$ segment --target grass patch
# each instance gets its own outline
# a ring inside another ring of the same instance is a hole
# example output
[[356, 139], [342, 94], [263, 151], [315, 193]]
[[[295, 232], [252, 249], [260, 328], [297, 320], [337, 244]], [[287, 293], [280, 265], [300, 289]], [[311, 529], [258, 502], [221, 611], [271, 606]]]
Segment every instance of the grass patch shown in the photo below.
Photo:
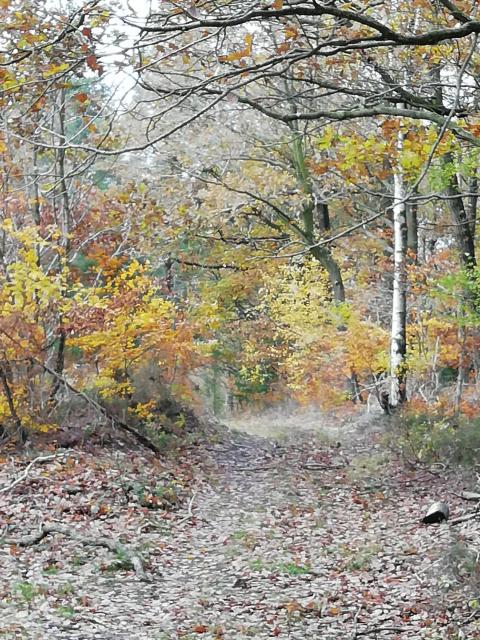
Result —
[[76, 567], [84, 566], [89, 561], [87, 557], [78, 555], [75, 555], [72, 559], [72, 565]]
[[247, 537], [249, 534], [249, 532], [245, 530], [238, 530], [234, 532], [233, 531], [232, 538], [233, 540], [240, 541]]
[[41, 592], [36, 584], [25, 581], [27, 582], [15, 583], [12, 590], [14, 594], [28, 604], [31, 604], [35, 599]]
[[291, 576], [296, 576], [305, 575], [311, 573], [311, 567], [308, 565], [301, 565], [291, 562], [286, 563], [280, 563], [278, 566], [278, 570], [283, 573], [286, 573]]
[[74, 593], [75, 589], [74, 585], [70, 582], [65, 582], [58, 587], [57, 591], [58, 595], [63, 596], [69, 595], [73, 593]]
[[287, 574], [291, 576], [297, 576], [306, 575], [312, 573], [312, 568], [308, 565], [303, 565], [293, 562], [283, 562], [276, 564], [266, 563], [261, 559], [256, 559], [251, 561], [249, 565], [252, 571], [261, 571], [268, 570], [274, 573], [280, 573]]
[[252, 570], [255, 571], [262, 571], [267, 567], [261, 559], [256, 559], [251, 561], [249, 565]]
[[353, 459], [347, 472], [347, 477], [353, 482], [365, 479], [377, 478], [379, 474], [389, 464], [390, 460], [389, 452], [379, 452], [361, 456]]
[[234, 532], [232, 536], [232, 540], [238, 544], [249, 550], [255, 549], [258, 545], [258, 541], [257, 534], [254, 532], [243, 530], [239, 530]]
[[43, 574], [47, 576], [55, 575], [58, 574], [59, 570], [58, 566], [55, 564], [50, 564], [52, 565], [48, 565], [43, 568]]
[[381, 549], [379, 545], [375, 544], [372, 544], [367, 547], [351, 554], [344, 568], [349, 571], [361, 571], [370, 570], [372, 561], [378, 554]]

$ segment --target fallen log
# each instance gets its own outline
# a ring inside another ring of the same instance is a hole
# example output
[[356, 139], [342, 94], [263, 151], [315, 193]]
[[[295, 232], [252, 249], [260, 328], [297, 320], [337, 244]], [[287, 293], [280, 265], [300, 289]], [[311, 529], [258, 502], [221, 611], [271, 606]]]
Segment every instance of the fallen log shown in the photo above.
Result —
[[463, 491], [460, 495], [461, 498], [468, 501], [475, 501], [480, 500], [480, 494], [475, 492], [465, 491]]

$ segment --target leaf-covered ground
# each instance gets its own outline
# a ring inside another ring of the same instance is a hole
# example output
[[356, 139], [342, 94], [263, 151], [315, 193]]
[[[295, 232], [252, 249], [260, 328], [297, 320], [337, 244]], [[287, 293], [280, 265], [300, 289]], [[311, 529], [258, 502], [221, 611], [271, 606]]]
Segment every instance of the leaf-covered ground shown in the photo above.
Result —
[[[280, 638], [303, 639], [409, 638], [478, 638], [477, 617], [479, 530], [475, 519], [459, 524], [421, 525], [420, 519], [429, 503], [441, 497], [449, 502], [453, 518], [475, 508], [458, 497], [461, 482], [434, 475], [424, 469], [406, 469], [380, 443], [374, 430], [351, 427], [310, 432], [287, 423], [277, 440], [221, 429], [204, 444], [189, 445], [179, 458], [160, 461], [121, 449], [76, 450], [57, 460], [35, 463], [25, 480], [0, 496], [4, 543], [1, 547], [1, 638], [134, 640]], [[60, 523], [85, 539], [121, 541], [126, 552], [85, 544], [68, 535], [54, 534], [24, 548], [14, 544], [49, 523]], [[0, 488], [19, 477], [29, 461], [18, 458], [3, 459]], [[131, 566], [130, 552], [141, 554], [148, 580], [141, 580]], [[261, 432], [265, 427], [252, 421], [244, 427]], [[282, 430], [282, 421], [277, 421], [278, 430], [267, 424], [269, 435]]]

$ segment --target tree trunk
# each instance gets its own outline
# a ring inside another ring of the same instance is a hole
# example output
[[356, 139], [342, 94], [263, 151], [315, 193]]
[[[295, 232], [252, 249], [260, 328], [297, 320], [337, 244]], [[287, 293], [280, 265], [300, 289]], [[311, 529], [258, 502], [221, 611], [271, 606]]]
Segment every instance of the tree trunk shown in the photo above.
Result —
[[[455, 234], [457, 245], [460, 255], [460, 260], [462, 267], [468, 271], [472, 270], [476, 266], [475, 247], [474, 241], [475, 235], [475, 223], [470, 218], [467, 212], [460, 188], [457, 175], [453, 174], [450, 179], [446, 191], [454, 225]], [[445, 163], [453, 163], [454, 161], [451, 152], [444, 156]]]
[[417, 262], [418, 248], [418, 207], [417, 203], [409, 203], [406, 207], [407, 240], [407, 244], [408, 256], [410, 263], [414, 264]]
[[454, 400], [454, 415], [458, 418], [461, 411], [461, 405], [466, 369], [465, 364], [466, 338], [467, 340], [466, 328], [462, 321], [463, 321], [465, 315], [465, 311], [462, 307], [464, 305], [459, 305], [458, 320], [459, 325], [458, 330], [459, 356], [456, 386]]
[[316, 207], [318, 224], [320, 232], [329, 231], [331, 226], [330, 223], [329, 208], [327, 203], [323, 202], [317, 202]]
[[328, 273], [331, 290], [335, 302], [340, 303], [345, 301], [345, 290], [341, 272], [339, 267], [331, 253], [330, 247], [324, 246], [315, 246], [315, 214], [319, 215], [317, 224], [322, 232], [330, 229], [330, 221], [327, 203], [317, 203], [308, 169], [305, 160], [305, 152], [302, 139], [298, 131], [293, 141], [293, 164], [300, 184], [304, 193], [308, 195], [310, 201], [305, 205], [302, 212], [303, 236], [310, 246], [310, 253]]
[[334, 300], [338, 303], [345, 302], [345, 292], [344, 285], [340, 269], [337, 263], [331, 255], [330, 251], [324, 247], [317, 247], [319, 246], [310, 248], [311, 255], [315, 257], [328, 274]]
[[470, 194], [468, 197], [468, 216], [469, 220], [470, 232], [473, 236], [475, 235], [476, 227], [477, 210], [478, 200], [478, 195], [477, 195], [479, 183], [478, 180], [478, 169], [475, 170], [475, 175], [471, 177], [468, 183], [468, 190]]
[[[461, 266], [468, 271], [472, 270], [476, 265], [474, 240], [475, 236], [476, 208], [476, 197], [468, 201], [468, 211], [465, 203], [461, 191], [457, 174], [453, 173], [449, 179], [445, 194], [449, 197], [448, 201], [454, 225], [454, 232], [459, 253]], [[430, 74], [434, 83], [435, 89], [436, 101], [439, 106], [444, 106], [444, 98], [442, 89], [441, 74], [442, 64], [438, 64], [433, 67]], [[443, 167], [448, 169], [448, 165], [455, 166], [455, 159], [452, 152], [448, 152], [442, 157]], [[474, 178], [472, 186], [476, 189], [476, 179]]]
[[[406, 345], [406, 293], [407, 275], [406, 271], [407, 257], [407, 233], [404, 179], [401, 168], [397, 166], [394, 173], [394, 198], [393, 213], [394, 235], [394, 266], [392, 312], [391, 333], [391, 356], [390, 373], [391, 379], [389, 405], [394, 408], [406, 400], [406, 376], [405, 367]], [[397, 143], [397, 148], [400, 153], [403, 146], [403, 135], [400, 131]]]

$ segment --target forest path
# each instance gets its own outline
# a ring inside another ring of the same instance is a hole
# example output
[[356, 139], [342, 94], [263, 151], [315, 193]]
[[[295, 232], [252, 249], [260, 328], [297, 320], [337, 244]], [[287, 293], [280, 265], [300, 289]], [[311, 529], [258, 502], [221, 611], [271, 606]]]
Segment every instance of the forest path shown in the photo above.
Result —
[[[274, 637], [296, 640], [318, 639], [397, 638], [476, 638], [476, 612], [468, 606], [475, 592], [475, 564], [460, 527], [442, 524], [425, 527], [419, 521], [427, 505], [440, 496], [448, 499], [457, 516], [460, 510], [453, 486], [423, 470], [404, 470], [381, 445], [375, 432], [353, 425], [342, 431], [336, 427], [325, 430], [289, 429], [273, 440], [242, 432], [228, 432], [200, 453], [209, 458], [187, 505], [169, 518], [153, 518], [130, 507], [112, 511], [111, 524], [98, 523], [102, 534], [109, 526], [113, 535], [122, 535], [148, 558], [149, 582], [139, 582], [130, 571], [98, 572], [98, 549], [80, 563], [71, 562], [82, 551], [67, 539], [54, 546], [42, 544], [13, 555], [4, 554], [10, 598], [4, 589], [0, 638], [48, 638], [79, 640], [165, 640], [202, 638], [220, 640], [264, 639]], [[17, 574], [17, 584], [44, 585], [37, 596], [22, 604], [16, 591], [12, 587], [12, 576]], [[59, 572], [45, 576], [46, 557], [64, 559]]]

